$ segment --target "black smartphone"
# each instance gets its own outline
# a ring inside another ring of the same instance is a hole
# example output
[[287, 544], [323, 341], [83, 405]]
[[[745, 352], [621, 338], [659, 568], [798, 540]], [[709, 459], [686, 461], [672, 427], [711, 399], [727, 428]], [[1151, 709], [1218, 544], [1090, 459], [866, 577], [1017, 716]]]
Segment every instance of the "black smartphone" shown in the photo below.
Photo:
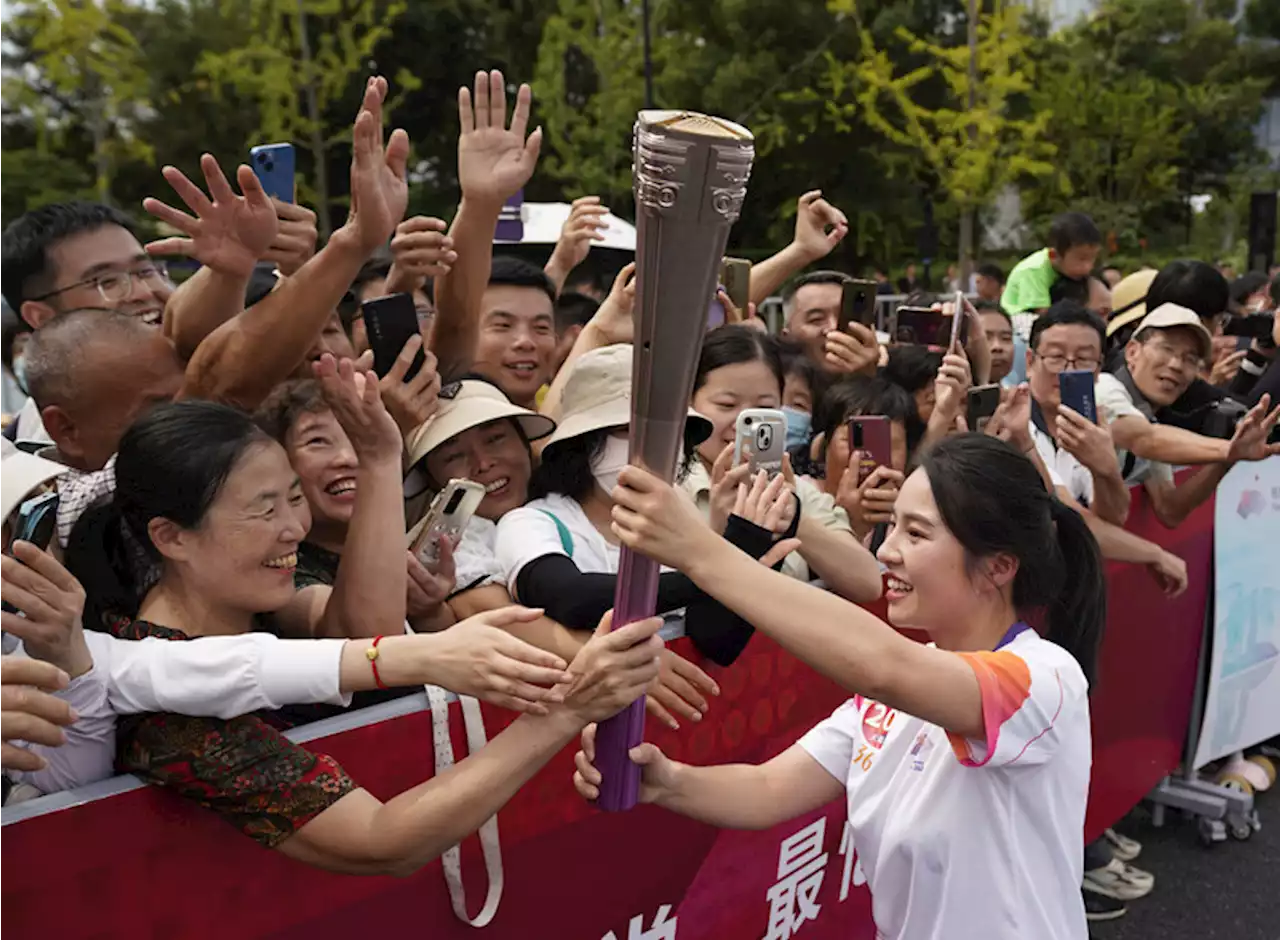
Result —
[[[41, 550], [46, 550], [53, 537], [57, 521], [57, 510], [59, 503], [59, 493], [49, 492], [28, 499], [21, 504], [16, 518], [12, 537], [9, 544], [5, 546], [5, 553], [12, 556], [12, 543], [18, 541], [28, 541]], [[19, 609], [6, 601], [2, 604], [4, 612], [17, 613]]]
[[1097, 415], [1095, 393], [1096, 374], [1091, 370], [1065, 370], [1059, 374], [1060, 402], [1092, 422], [1097, 423]]
[[872, 281], [851, 279], [844, 282], [842, 289], [842, 300], [839, 318], [839, 330], [846, 333], [850, 323], [856, 322], [874, 329], [876, 322], [876, 283]]
[[1246, 316], [1231, 316], [1226, 322], [1223, 328], [1223, 335], [1261, 339], [1271, 337], [1274, 327], [1274, 316], [1265, 314], [1255, 314]]
[[[417, 314], [412, 296], [407, 293], [396, 293], [367, 301], [360, 306], [366, 327], [369, 345], [374, 354], [374, 370], [379, 377], [384, 377], [390, 372], [407, 342], [414, 336], [421, 336]], [[425, 361], [425, 354], [420, 348], [404, 378], [405, 382], [411, 381], [419, 372]]]
[[999, 405], [1001, 388], [997, 383], [972, 387], [967, 391], [967, 407], [966, 418], [969, 431], [981, 431], [987, 422], [994, 414]]
[[945, 350], [949, 345], [951, 331], [950, 326], [951, 317], [945, 316], [939, 311], [923, 307], [902, 306], [898, 308], [893, 317], [893, 327], [891, 334], [895, 342], [902, 344], [922, 345]]

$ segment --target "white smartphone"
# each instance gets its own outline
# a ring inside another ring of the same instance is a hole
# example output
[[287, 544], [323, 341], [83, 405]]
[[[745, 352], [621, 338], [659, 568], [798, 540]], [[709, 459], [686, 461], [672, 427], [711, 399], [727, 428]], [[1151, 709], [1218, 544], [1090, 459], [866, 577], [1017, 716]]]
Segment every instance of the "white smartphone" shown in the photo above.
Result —
[[410, 549], [428, 570], [434, 574], [439, 563], [438, 548], [441, 539], [448, 539], [453, 548], [457, 547], [464, 531], [484, 497], [485, 489], [483, 485], [466, 479], [452, 479], [435, 497], [425, 517], [410, 534]]
[[745, 447], [752, 475], [762, 468], [771, 478], [781, 472], [785, 452], [786, 432], [786, 418], [783, 412], [776, 409], [755, 408], [742, 411], [737, 418], [733, 466], [739, 465]]

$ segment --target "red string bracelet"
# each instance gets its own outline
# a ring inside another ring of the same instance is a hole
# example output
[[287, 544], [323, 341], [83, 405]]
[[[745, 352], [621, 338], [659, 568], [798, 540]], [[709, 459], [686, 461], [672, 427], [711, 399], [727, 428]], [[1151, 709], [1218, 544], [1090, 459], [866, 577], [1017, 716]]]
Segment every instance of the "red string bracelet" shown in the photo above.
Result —
[[376, 686], [380, 689], [387, 689], [388, 687], [381, 680], [377, 663], [380, 653], [378, 645], [384, 636], [380, 635], [373, 639], [371, 646], [366, 649], [366, 656], [370, 663]]

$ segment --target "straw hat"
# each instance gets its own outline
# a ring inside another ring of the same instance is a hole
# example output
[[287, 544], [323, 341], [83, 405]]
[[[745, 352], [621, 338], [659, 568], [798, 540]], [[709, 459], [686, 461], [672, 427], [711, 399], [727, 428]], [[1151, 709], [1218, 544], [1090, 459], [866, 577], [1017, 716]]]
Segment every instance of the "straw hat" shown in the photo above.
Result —
[[499, 419], [508, 418], [515, 420], [529, 440], [537, 440], [552, 433], [557, 425], [550, 418], [513, 404], [501, 390], [487, 382], [479, 380], [463, 380], [442, 387], [437, 413], [408, 436], [407, 447], [411, 464], [416, 466], [430, 453], [453, 437], [463, 432]]
[[[631, 424], [633, 347], [629, 344], [617, 344], [593, 350], [583, 355], [574, 363], [564, 388], [561, 401], [562, 415], [560, 423], [543, 450], [544, 456], [560, 443], [602, 429], [625, 427]], [[709, 437], [712, 431], [711, 421], [689, 408], [685, 424], [685, 438], [694, 446]]]
[[1199, 316], [1188, 308], [1172, 303], [1164, 303], [1144, 318], [1134, 335], [1134, 339], [1138, 339], [1149, 329], [1185, 328], [1193, 331], [1199, 344], [1201, 357], [1207, 361], [1212, 359], [1212, 337]]
[[0, 493], [0, 520], [6, 520], [33, 492], [49, 481], [67, 472], [69, 468], [61, 464], [24, 452], [7, 439], [0, 439], [2, 458], [3, 486]]
[[1141, 319], [1146, 315], [1145, 299], [1151, 284], [1159, 272], [1153, 268], [1145, 268], [1122, 279], [1112, 290], [1112, 314], [1107, 323], [1107, 336], [1112, 336], [1120, 329]]

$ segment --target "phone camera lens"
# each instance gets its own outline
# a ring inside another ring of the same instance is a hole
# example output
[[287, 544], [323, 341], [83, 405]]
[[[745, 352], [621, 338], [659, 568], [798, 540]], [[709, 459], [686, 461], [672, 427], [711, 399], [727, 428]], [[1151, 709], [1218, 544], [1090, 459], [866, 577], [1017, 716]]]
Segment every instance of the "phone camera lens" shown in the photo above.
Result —
[[268, 171], [272, 171], [274, 168], [274, 162], [269, 158], [264, 158], [264, 168]]

